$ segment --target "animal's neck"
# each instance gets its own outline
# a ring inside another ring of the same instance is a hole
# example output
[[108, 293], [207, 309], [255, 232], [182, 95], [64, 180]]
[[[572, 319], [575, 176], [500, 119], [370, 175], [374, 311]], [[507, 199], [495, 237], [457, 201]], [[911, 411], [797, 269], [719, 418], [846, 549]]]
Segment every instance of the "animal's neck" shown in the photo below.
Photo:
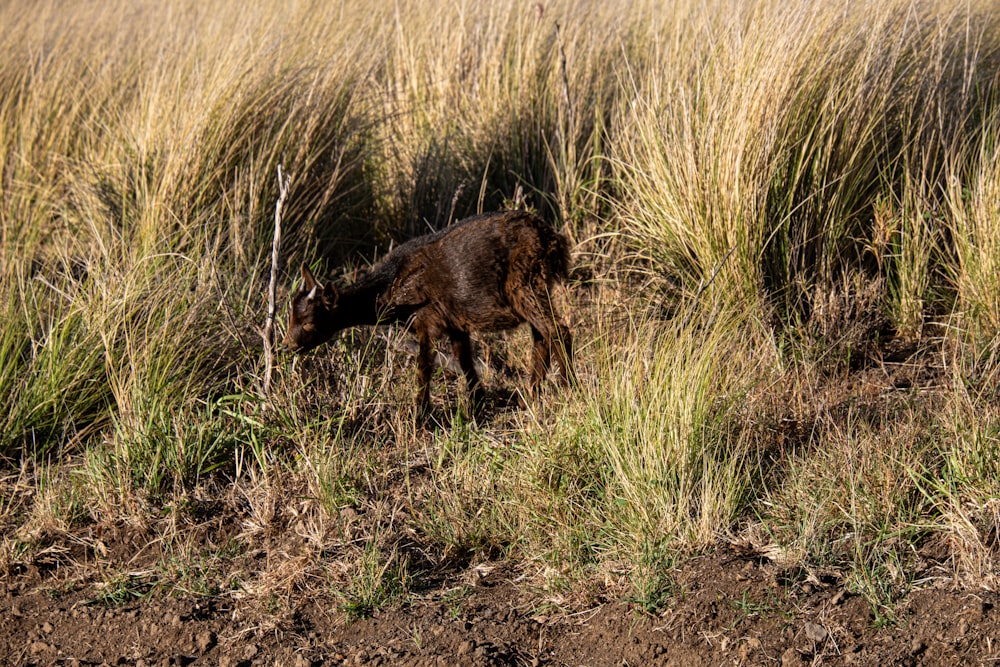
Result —
[[379, 304], [379, 297], [390, 287], [390, 281], [369, 276], [341, 290], [338, 300], [337, 309], [342, 315], [343, 328], [362, 325], [374, 325], [392, 320], [392, 314]]

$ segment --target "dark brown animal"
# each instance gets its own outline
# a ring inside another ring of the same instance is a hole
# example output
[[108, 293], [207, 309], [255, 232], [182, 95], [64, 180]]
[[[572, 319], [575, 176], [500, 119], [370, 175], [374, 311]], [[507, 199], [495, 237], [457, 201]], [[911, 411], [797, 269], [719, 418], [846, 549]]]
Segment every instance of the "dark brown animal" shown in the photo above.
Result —
[[517, 211], [482, 214], [459, 222], [439, 232], [411, 240], [395, 249], [370, 273], [343, 289], [319, 283], [304, 264], [302, 268], [303, 286], [292, 298], [285, 346], [300, 353], [326, 342], [338, 331], [352, 326], [408, 322], [418, 338], [419, 403], [422, 410], [429, 409], [434, 340], [447, 335], [465, 376], [474, 403], [481, 401], [480, 381], [473, 362], [470, 333], [511, 329], [527, 321], [531, 328], [534, 343], [530, 387], [535, 392], [555, 357], [561, 368], [564, 382], [573, 378], [571, 334], [554, 309], [550, 293], [554, 283], [566, 279], [569, 269], [569, 242], [534, 214]]

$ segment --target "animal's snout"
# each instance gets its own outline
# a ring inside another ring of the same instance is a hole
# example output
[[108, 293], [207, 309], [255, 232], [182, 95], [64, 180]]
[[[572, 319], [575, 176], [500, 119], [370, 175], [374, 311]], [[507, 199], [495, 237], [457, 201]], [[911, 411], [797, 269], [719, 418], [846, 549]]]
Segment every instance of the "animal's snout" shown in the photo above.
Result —
[[303, 354], [309, 352], [319, 346], [325, 339], [318, 339], [314, 336], [308, 335], [308, 331], [291, 329], [278, 346], [279, 351], [286, 353]]
[[282, 353], [294, 353], [299, 351], [300, 346], [291, 335], [291, 331], [289, 330], [281, 341], [277, 345], [277, 350]]

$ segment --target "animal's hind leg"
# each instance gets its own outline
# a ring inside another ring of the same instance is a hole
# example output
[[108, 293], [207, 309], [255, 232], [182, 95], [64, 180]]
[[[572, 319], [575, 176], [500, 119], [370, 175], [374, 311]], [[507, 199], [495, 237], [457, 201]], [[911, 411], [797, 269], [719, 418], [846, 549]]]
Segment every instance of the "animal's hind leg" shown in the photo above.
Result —
[[532, 394], [536, 393], [541, 383], [545, 376], [550, 364], [550, 346], [545, 334], [532, 323], [531, 328], [533, 343], [533, 348], [531, 374], [529, 387]]
[[481, 403], [482, 397], [482, 390], [479, 376], [475, 368], [470, 337], [468, 332], [453, 330], [449, 332], [453, 354], [458, 360], [466, 379], [467, 389], [474, 405]]
[[518, 313], [531, 324], [534, 346], [531, 383], [534, 389], [542, 381], [554, 355], [560, 366], [564, 383], [574, 382], [575, 374], [572, 363], [572, 339], [568, 327], [561, 322], [549, 295], [547, 286], [543, 283], [532, 290], [524, 290], [515, 304]]
[[561, 322], [556, 321], [555, 323], [555, 336], [551, 342], [552, 350], [558, 360], [561, 370], [561, 380], [564, 385], [575, 384], [576, 380], [575, 371], [572, 360], [573, 353], [572, 342], [572, 336], [567, 326]]

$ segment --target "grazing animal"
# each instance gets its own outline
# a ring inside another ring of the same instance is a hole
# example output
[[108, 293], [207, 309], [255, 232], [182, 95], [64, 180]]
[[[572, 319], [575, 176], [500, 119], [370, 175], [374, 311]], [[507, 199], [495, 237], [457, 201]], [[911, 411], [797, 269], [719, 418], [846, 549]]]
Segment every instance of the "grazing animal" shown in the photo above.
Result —
[[538, 217], [523, 211], [505, 211], [470, 217], [443, 230], [414, 239], [394, 249], [377, 267], [351, 285], [341, 288], [318, 282], [304, 263], [302, 267], [303, 286], [292, 298], [285, 345], [296, 353], [309, 350], [329, 340], [338, 331], [352, 326], [408, 322], [418, 338], [419, 408], [429, 410], [435, 339], [447, 336], [466, 379], [468, 390], [476, 404], [481, 400], [480, 381], [473, 362], [470, 333], [506, 330], [528, 322], [534, 340], [530, 386], [533, 393], [542, 381], [553, 357], [559, 362], [564, 383], [573, 379], [571, 334], [556, 312], [550, 294], [555, 282], [565, 280], [569, 271], [569, 248], [567, 240]]

